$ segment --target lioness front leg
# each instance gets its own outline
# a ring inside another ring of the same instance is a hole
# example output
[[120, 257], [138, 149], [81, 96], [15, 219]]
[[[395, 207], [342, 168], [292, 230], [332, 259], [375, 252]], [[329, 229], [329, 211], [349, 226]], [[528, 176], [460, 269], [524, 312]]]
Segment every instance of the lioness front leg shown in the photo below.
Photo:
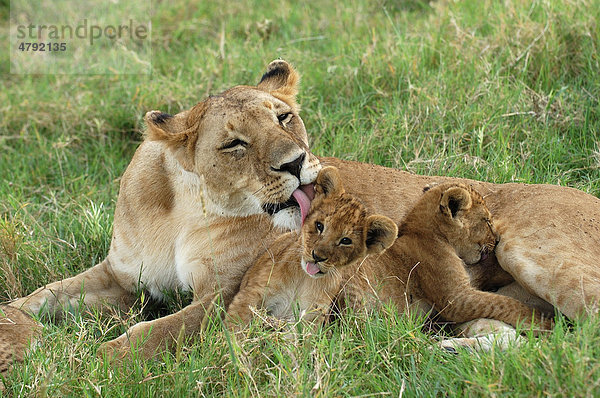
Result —
[[181, 340], [201, 331], [204, 317], [211, 308], [215, 297], [211, 295], [192, 303], [176, 313], [150, 321], [138, 323], [128, 329], [125, 333], [113, 340], [103, 343], [99, 348], [98, 353], [110, 359], [122, 359], [131, 355], [133, 349], [143, 359], [151, 358], [165, 350], [172, 350]]
[[[198, 297], [192, 303], [176, 313], [150, 321], [140, 322], [129, 328], [124, 334], [113, 340], [102, 344], [98, 354], [105, 355], [109, 358], [124, 358], [131, 355], [134, 349], [141, 358], [151, 358], [165, 349], [172, 350], [181, 339], [186, 339], [200, 332], [205, 318], [213, 309], [216, 302], [220, 301], [225, 309], [230, 304], [238, 287], [241, 276], [237, 275], [227, 275], [220, 278], [213, 273], [212, 277], [204, 272], [204, 278], [190, 277], [190, 279], [205, 282], [196, 284], [194, 289], [194, 297]], [[199, 275], [205, 268], [201, 263], [188, 268], [197, 270]]]
[[100, 307], [107, 306], [115, 306], [122, 309], [127, 309], [132, 305], [135, 299], [134, 293], [125, 289], [117, 282], [109, 261], [105, 259], [104, 261], [89, 269], [73, 277], [52, 283], [40, 288], [27, 296], [13, 301], [9, 305], [34, 314], [48, 314], [50, 318], [59, 320], [71, 309], [78, 310], [81, 303], [90, 306]]

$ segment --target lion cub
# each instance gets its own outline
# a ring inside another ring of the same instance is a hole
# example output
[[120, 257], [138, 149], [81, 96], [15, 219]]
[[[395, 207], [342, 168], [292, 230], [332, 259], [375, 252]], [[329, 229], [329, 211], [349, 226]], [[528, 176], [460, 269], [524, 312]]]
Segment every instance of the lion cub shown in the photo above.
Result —
[[369, 215], [364, 205], [354, 197], [345, 192], [337, 169], [333, 167], [325, 167], [320, 171], [315, 184], [315, 197], [300, 233], [290, 232], [277, 239], [265, 254], [261, 256], [245, 274], [239, 291], [228, 308], [228, 321], [239, 319], [245, 324], [251, 320], [252, 314], [251, 307], [264, 307], [270, 315], [280, 319], [293, 318], [296, 313], [306, 320], [313, 320], [328, 311], [333, 299], [339, 292], [344, 273], [357, 267], [368, 255], [380, 253], [392, 245], [397, 236], [397, 226], [390, 218], [380, 215]]
[[[347, 305], [363, 306], [368, 295], [364, 293], [374, 290], [379, 301], [391, 301], [402, 310], [413, 307], [423, 310], [432, 309], [447, 321], [464, 322], [479, 318], [491, 318], [516, 326], [520, 321], [528, 328], [533, 318], [538, 326], [549, 329], [551, 322], [543, 319], [530, 308], [518, 300], [497, 294], [478, 290], [473, 284], [480, 285], [485, 284], [480, 274], [477, 281], [472, 281], [467, 270], [485, 262], [492, 255], [499, 238], [492, 221], [492, 216], [480, 194], [467, 185], [451, 182], [437, 185], [427, 190], [400, 224], [398, 238], [392, 247], [376, 259], [368, 259], [362, 266], [361, 277], [350, 279], [343, 293]], [[488, 275], [491, 279], [497, 275]]]

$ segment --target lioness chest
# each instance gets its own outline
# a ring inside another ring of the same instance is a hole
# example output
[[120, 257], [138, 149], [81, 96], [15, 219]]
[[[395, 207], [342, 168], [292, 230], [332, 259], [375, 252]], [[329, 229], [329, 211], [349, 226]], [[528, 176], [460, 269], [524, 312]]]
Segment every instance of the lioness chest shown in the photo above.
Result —
[[266, 214], [241, 217], [224, 216], [209, 206], [200, 178], [181, 170], [162, 144], [150, 142], [141, 145], [122, 179], [115, 217], [112, 242], [108, 258], [112, 271], [123, 287], [131, 291], [142, 288], [156, 298], [162, 298], [165, 291], [176, 289], [191, 290], [209, 295], [219, 290], [228, 294], [234, 294], [246, 270], [280, 233], [273, 228], [271, 221]]
[[160, 228], [153, 227], [148, 233], [162, 237], [151, 242], [127, 240], [125, 231], [115, 228], [109, 259], [115, 273], [119, 275], [120, 280], [127, 281], [128, 285], [124, 287], [134, 290], [140, 287], [147, 291], [155, 298], [162, 298], [165, 291], [176, 289], [189, 290], [196, 292], [216, 291], [235, 292], [244, 274], [254, 261], [272, 242], [276, 234], [266, 217], [260, 216], [238, 217], [212, 217], [203, 215], [201, 208], [195, 209], [195, 205], [189, 205], [179, 213], [176, 208], [169, 217], [163, 217], [153, 223]]

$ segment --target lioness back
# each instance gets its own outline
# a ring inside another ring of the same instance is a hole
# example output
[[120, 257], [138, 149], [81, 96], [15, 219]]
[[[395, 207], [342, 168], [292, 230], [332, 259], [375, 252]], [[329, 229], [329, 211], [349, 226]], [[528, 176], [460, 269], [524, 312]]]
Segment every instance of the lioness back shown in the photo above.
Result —
[[264, 307], [270, 315], [280, 318], [290, 318], [297, 314], [307, 319], [313, 319], [328, 311], [334, 296], [338, 293], [342, 276], [346, 269], [351, 269], [368, 255], [379, 253], [391, 246], [397, 235], [397, 227], [389, 218], [378, 215], [369, 215], [364, 205], [358, 200], [344, 191], [336, 168], [326, 167], [320, 171], [315, 184], [315, 196], [309, 213], [299, 235], [293, 232], [281, 236], [254, 264], [245, 275], [239, 291], [228, 310], [229, 318], [240, 318], [245, 324], [252, 318], [251, 307]]

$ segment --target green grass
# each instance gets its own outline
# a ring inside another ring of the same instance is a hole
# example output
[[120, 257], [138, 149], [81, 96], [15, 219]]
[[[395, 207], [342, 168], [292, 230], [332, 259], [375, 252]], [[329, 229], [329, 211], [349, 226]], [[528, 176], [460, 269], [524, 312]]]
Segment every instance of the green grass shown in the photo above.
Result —
[[[538, 1], [356, 1], [351, 5], [337, 1], [234, 1], [154, 2], [153, 31], [153, 74], [104, 76], [10, 75], [8, 51], [1, 52], [0, 141], [0, 301], [21, 296], [46, 283], [84, 270], [106, 256], [120, 177], [140, 141], [141, 116], [152, 108], [174, 113], [235, 84], [256, 84], [269, 60], [280, 57], [292, 62], [303, 75], [299, 99], [314, 153], [402, 168], [421, 174], [458, 176], [492, 181], [562, 184], [600, 195], [600, 24], [600, 4], [590, 0]], [[508, 351], [453, 356], [428, 348], [436, 338], [420, 331], [419, 322], [383, 312], [333, 324], [322, 330], [288, 337], [255, 324], [247, 339], [233, 339], [218, 323], [175, 356], [168, 354], [160, 361], [134, 362], [114, 371], [94, 357], [98, 346], [144, 315], [119, 319], [85, 313], [44, 330], [44, 342], [5, 381], [8, 396], [88, 396], [283, 395], [358, 396], [362, 395], [419, 396], [471, 395], [538, 396], [592, 396], [600, 394], [600, 319], [584, 320], [569, 328], [560, 322], [553, 334]], [[0, 25], [0, 35], [7, 43], [8, 25], [6, 17]], [[1, 2], [0, 14], [8, 16], [8, 4]]]

